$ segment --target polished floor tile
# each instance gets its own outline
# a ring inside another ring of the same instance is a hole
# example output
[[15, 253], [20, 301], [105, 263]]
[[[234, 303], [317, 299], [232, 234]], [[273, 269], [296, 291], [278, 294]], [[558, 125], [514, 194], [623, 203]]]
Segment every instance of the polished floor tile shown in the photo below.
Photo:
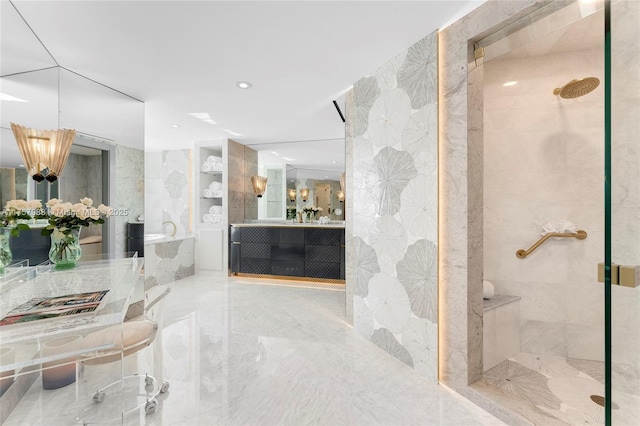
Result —
[[[415, 371], [358, 335], [344, 320], [344, 290], [337, 288], [314, 288], [312, 284], [265, 285], [259, 281], [208, 274], [200, 274], [171, 284], [172, 290], [165, 305], [161, 335], [157, 343], [162, 346], [163, 379], [170, 383], [169, 391], [158, 398], [158, 411], [146, 417], [140, 409], [125, 418], [125, 424], [175, 425], [502, 425], [499, 420], [442, 385], [429, 383]], [[71, 407], [76, 394], [72, 386], [54, 391], [42, 391], [38, 380], [5, 424], [67, 424], [57, 418], [66, 397]], [[114, 374], [117, 366], [86, 366], [78, 399], [87, 399], [86, 390]], [[125, 370], [141, 371], [149, 366], [153, 356], [146, 350], [126, 360]], [[86, 411], [82, 403], [75, 403], [75, 409], [81, 418]], [[101, 412], [119, 410], [104, 404]], [[67, 420], [73, 408], [66, 410]]]

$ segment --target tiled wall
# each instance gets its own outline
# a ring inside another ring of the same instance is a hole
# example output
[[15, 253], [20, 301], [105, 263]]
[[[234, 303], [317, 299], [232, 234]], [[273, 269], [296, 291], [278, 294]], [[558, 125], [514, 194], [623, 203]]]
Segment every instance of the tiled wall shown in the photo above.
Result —
[[153, 244], [145, 244], [145, 291], [156, 285], [168, 284], [194, 274], [194, 237], [181, 239]]
[[145, 191], [146, 195], [145, 210], [145, 233], [169, 233], [173, 230], [170, 224], [162, 226], [163, 222], [170, 221], [176, 224], [176, 235], [187, 235], [191, 233], [190, 199], [191, 189], [190, 181], [191, 173], [191, 150], [183, 150], [168, 150], [145, 153]]
[[432, 380], [437, 380], [438, 349], [437, 280], [438, 249], [437, 244], [437, 33], [432, 33], [383, 65], [374, 73], [356, 82], [347, 100], [347, 197], [348, 201], [347, 242], [347, 283], [348, 303], [352, 303], [354, 328], [362, 335]]
[[144, 162], [144, 151], [139, 149], [127, 147], [122, 145], [117, 145], [116, 150], [116, 201], [110, 206], [116, 209], [123, 211], [128, 211], [128, 215], [119, 215], [109, 220], [115, 219], [116, 230], [115, 249], [115, 253], [124, 253], [126, 250], [126, 223], [130, 221], [135, 221], [137, 217], [144, 213], [144, 177], [145, 173]]

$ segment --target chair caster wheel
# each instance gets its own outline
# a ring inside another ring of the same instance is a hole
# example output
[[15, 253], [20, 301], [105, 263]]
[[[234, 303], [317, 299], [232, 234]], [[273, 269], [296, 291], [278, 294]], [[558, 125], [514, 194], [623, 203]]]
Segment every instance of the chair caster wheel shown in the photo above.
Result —
[[162, 385], [160, 389], [160, 393], [165, 393], [169, 390], [169, 386], [170, 386], [169, 382], [163, 381]]
[[97, 391], [93, 396], [93, 401], [97, 403], [102, 403], [105, 397], [105, 392], [103, 391]]
[[157, 403], [155, 399], [154, 399], [147, 401], [147, 403], [145, 405], [145, 414], [147, 415], [155, 413], [157, 409]]

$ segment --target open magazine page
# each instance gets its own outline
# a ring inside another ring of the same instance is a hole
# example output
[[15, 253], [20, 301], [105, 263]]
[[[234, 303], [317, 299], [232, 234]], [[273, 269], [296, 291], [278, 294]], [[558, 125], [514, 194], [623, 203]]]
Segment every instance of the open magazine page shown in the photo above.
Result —
[[92, 312], [98, 308], [109, 290], [74, 294], [45, 298], [34, 298], [18, 306], [8, 313], [0, 322], [0, 326], [2, 326], [56, 317]]

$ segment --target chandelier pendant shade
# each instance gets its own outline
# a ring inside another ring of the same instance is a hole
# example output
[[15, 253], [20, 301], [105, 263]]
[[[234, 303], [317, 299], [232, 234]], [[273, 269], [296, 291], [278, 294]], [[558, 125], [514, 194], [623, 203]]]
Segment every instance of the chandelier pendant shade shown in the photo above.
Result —
[[291, 202], [295, 201], [296, 197], [296, 190], [294, 189], [289, 189], [288, 191], [289, 199]]
[[257, 175], [251, 177], [251, 181], [252, 185], [255, 195], [259, 198], [261, 198], [264, 193], [266, 189], [267, 181], [267, 177], [257, 176]]
[[307, 188], [304, 188], [300, 189], [300, 195], [304, 203], [305, 202], [306, 202], [308, 198], [309, 194], [309, 189]]
[[[75, 139], [76, 131], [71, 129], [45, 130], [30, 129], [11, 122], [12, 130], [16, 139], [17, 144], [25, 164], [25, 168], [33, 179], [39, 182], [45, 179], [52, 184], [61, 175], [69, 156], [71, 147]], [[43, 175], [42, 170], [47, 170], [47, 176]]]

